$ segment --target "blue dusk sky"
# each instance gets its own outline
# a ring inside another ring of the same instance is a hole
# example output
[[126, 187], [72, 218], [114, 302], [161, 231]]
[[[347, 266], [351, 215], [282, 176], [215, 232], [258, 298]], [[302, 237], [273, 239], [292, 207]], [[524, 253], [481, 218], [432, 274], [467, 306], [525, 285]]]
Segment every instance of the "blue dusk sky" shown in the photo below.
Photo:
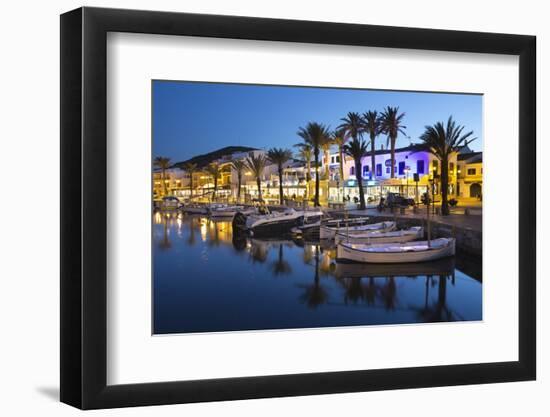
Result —
[[[274, 147], [293, 148], [294, 144], [302, 141], [295, 132], [310, 121], [322, 123], [334, 129], [341, 123], [340, 119], [351, 111], [363, 113], [369, 110], [381, 111], [387, 106], [398, 106], [400, 111], [405, 113], [404, 122], [407, 136], [400, 135], [397, 140], [397, 147], [405, 146], [418, 141], [425, 125], [447, 120], [450, 115], [460, 124], [465, 126], [464, 132], [473, 131], [477, 139], [469, 145], [474, 151], [482, 150], [482, 95], [323, 88], [249, 85], [217, 83], [153, 81], [153, 156], [165, 156], [177, 162], [227, 146], [247, 146], [263, 149]], [[380, 135], [377, 139], [377, 149], [386, 144], [386, 136]]]

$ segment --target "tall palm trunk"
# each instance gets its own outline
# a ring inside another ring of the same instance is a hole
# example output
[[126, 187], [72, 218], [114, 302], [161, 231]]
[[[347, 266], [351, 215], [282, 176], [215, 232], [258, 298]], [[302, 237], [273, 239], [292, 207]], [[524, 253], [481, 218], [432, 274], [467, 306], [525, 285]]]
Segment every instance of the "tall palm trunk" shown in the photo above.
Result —
[[280, 205], [283, 205], [283, 187], [282, 183], [283, 179], [283, 171], [282, 167], [279, 167], [278, 171], [279, 181], [279, 187], [280, 201]]
[[344, 157], [343, 152], [343, 146], [341, 143], [339, 146], [339, 179], [341, 184], [342, 192], [342, 203], [344, 200], [344, 171], [343, 162], [344, 164], [343, 157]]
[[258, 191], [259, 200], [261, 201], [262, 199], [261, 182], [261, 181], [260, 177], [257, 177], [256, 179]]
[[242, 176], [239, 172], [238, 177], [238, 181], [237, 198], [237, 202], [240, 202], [241, 187], [242, 181]]
[[361, 160], [359, 159], [355, 159], [355, 168], [356, 174], [359, 173], [356, 177], [358, 182], [360, 198], [360, 208], [361, 210], [365, 210], [366, 208], [364, 192], [363, 187], [363, 182], [362, 175], [360, 175], [362, 167]]
[[395, 144], [396, 138], [391, 137], [390, 139], [391, 151], [390, 153], [391, 157], [391, 177], [392, 179], [395, 178]]
[[375, 156], [375, 138], [376, 138], [375, 134], [371, 132], [370, 136], [371, 148], [371, 171], [370, 169], [371, 175], [371, 179], [373, 179], [374, 180], [376, 175], [375, 166], [376, 161]]
[[307, 169], [306, 176], [306, 201], [310, 200], [309, 199], [309, 184], [311, 180], [311, 162], [309, 159], [306, 163], [306, 171]]
[[324, 174], [325, 180], [328, 180], [329, 178], [329, 169], [330, 153], [330, 149], [328, 148], [324, 150], [324, 158], [326, 163], [325, 164], [325, 170]]
[[448, 185], [449, 181], [448, 174], [448, 158], [446, 155], [441, 161], [441, 197], [442, 195], [441, 214], [444, 215], [449, 215], [448, 194]]
[[319, 149], [315, 148], [314, 154], [315, 168], [315, 189], [314, 206], [316, 207], [320, 206], [319, 193], [319, 166], [318, 168], [319, 162]]
[[193, 198], [193, 175], [191, 172], [190, 177], [190, 200], [194, 199]]
[[218, 184], [218, 181], [217, 176], [214, 176], [214, 189], [212, 199], [214, 201], [216, 197], [217, 188]]
[[163, 189], [164, 195], [167, 195], [166, 180], [166, 173], [165, 168], [162, 168], [162, 179]]

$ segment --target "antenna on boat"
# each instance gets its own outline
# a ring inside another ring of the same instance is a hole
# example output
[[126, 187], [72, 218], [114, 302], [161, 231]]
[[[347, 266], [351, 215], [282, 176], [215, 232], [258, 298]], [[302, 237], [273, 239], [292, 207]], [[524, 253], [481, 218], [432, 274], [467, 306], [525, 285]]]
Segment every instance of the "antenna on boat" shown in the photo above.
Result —
[[347, 208], [345, 208], [344, 211], [344, 216], [346, 223], [346, 243], [349, 243], [349, 217]]

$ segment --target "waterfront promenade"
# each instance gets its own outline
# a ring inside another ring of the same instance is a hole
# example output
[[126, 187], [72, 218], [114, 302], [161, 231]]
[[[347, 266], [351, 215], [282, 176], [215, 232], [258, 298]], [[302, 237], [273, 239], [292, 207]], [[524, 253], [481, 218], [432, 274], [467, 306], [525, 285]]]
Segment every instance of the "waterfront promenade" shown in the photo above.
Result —
[[[482, 209], [479, 205], [478, 207], [467, 207], [472, 214], [465, 215], [465, 207], [454, 208], [448, 216], [434, 215], [430, 212], [430, 224], [432, 237], [452, 237], [456, 238], [457, 249], [478, 257], [482, 255]], [[406, 209], [403, 214], [399, 209], [394, 212], [387, 210], [380, 212], [374, 208], [368, 208], [365, 210], [348, 210], [349, 216], [368, 216], [382, 221], [391, 220], [395, 220], [400, 228], [408, 228], [412, 226], [426, 226], [426, 208], [421, 206], [416, 213], [411, 209]]]
[[[459, 207], [451, 210], [451, 214], [447, 216], [435, 215], [430, 212], [430, 222], [436, 223], [452, 227], [468, 229], [478, 232], [482, 232], [482, 208], [479, 206], [472, 206], [474, 207]], [[406, 220], [411, 219], [415, 219], [422, 221], [426, 221], [426, 208], [421, 205], [415, 214], [412, 209], [406, 209], [405, 214], [401, 214], [398, 209], [395, 214], [388, 209], [380, 213], [376, 208], [368, 208], [365, 210], [349, 210], [349, 214], [352, 216], [389, 217]], [[467, 208], [471, 214], [464, 214]]]

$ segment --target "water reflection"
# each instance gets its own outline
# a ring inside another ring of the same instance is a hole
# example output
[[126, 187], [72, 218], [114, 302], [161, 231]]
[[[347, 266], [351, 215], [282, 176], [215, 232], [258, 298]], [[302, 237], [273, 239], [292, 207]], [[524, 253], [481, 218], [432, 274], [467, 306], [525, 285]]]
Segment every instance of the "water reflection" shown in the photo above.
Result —
[[319, 258], [320, 246], [314, 246], [312, 259], [314, 260], [313, 283], [306, 285], [299, 285], [297, 286], [304, 289], [304, 293], [300, 296], [300, 300], [305, 303], [310, 308], [315, 308], [328, 301], [328, 291], [320, 284], [320, 265]]
[[481, 283], [457, 269], [453, 258], [428, 263], [391, 265], [368, 265], [336, 262], [334, 247], [313, 242], [293, 241], [289, 239], [253, 239], [233, 236], [231, 221], [213, 221], [205, 217], [156, 213], [153, 218], [154, 226], [154, 313], [155, 333], [170, 333], [259, 329], [315, 327], [396, 323], [432, 322], [481, 319]]

